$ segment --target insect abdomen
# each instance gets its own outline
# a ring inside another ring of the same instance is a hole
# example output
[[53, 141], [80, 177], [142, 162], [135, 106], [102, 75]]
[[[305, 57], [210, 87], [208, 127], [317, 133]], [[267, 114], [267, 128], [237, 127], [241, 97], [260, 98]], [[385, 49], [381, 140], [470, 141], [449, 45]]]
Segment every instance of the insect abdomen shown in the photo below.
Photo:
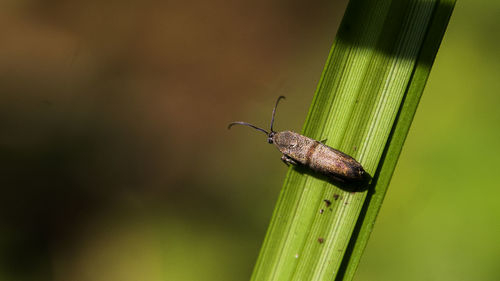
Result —
[[314, 152], [309, 159], [309, 166], [314, 170], [326, 175], [328, 175], [336, 177], [336, 176], [347, 179], [354, 180], [359, 180], [363, 178], [364, 171], [362, 167], [355, 159], [348, 155], [323, 144], [320, 143], [316, 148]]

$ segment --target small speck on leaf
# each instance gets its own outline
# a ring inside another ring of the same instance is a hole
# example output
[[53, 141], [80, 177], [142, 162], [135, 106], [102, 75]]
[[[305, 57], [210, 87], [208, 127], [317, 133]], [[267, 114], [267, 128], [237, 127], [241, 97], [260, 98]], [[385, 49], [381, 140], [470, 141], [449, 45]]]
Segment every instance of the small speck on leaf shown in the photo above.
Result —
[[325, 202], [327, 208], [328, 207], [331, 205], [331, 201], [327, 199], [322, 200]]
[[324, 243], [324, 238], [320, 238], [322, 237], [318, 238], [318, 241], [320, 244]]

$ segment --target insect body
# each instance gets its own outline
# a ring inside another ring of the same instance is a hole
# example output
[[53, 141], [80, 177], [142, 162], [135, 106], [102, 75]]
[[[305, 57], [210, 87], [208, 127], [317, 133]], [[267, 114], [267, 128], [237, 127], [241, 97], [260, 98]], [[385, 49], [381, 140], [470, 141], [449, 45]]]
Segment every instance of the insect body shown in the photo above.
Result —
[[348, 181], [360, 181], [364, 179], [366, 173], [360, 163], [350, 156], [342, 152], [328, 146], [318, 141], [291, 131], [274, 132], [273, 126], [276, 108], [280, 100], [285, 97], [280, 96], [276, 102], [272, 115], [270, 130], [269, 132], [246, 122], [234, 122], [229, 124], [228, 129], [235, 125], [242, 125], [249, 126], [263, 132], [267, 135], [269, 144], [274, 144], [282, 154], [281, 160], [286, 164], [301, 165], [328, 177], [335, 180], [343, 182]]

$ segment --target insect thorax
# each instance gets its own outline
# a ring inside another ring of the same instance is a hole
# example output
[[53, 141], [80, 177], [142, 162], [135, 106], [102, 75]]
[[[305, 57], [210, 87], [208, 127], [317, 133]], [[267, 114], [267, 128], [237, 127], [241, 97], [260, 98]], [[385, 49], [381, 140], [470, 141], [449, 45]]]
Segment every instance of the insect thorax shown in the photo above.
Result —
[[297, 133], [290, 131], [285, 131], [281, 132], [277, 132], [274, 136], [273, 141], [277, 148], [284, 154], [291, 157], [299, 162], [303, 163], [306, 161], [307, 153], [307, 148], [311, 146], [315, 141], [307, 137], [301, 135]]

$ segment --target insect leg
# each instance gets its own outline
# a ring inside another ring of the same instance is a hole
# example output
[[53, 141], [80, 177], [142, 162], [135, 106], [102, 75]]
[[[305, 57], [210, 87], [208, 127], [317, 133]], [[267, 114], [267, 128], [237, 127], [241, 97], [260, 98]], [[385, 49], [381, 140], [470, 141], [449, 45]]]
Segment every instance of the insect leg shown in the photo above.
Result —
[[329, 175], [332, 180], [333, 178], [333, 180], [338, 182], [345, 183], [346, 181], [344, 179], [333, 174], [331, 174]]
[[281, 158], [282, 161], [288, 166], [289, 166], [289, 164], [297, 165], [297, 162], [291, 158], [287, 156], [284, 153]]

